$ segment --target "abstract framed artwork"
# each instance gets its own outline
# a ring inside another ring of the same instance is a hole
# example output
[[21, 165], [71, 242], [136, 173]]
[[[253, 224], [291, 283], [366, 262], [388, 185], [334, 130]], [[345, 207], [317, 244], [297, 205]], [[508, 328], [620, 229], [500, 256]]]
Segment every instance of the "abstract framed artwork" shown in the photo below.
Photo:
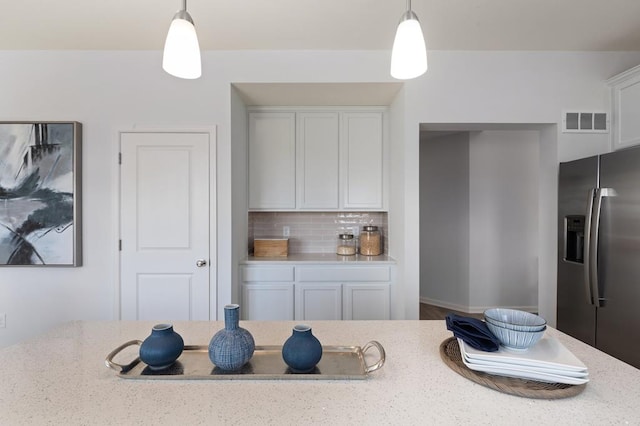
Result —
[[82, 124], [77, 122], [0, 122], [0, 266], [82, 266], [81, 224], [81, 140]]

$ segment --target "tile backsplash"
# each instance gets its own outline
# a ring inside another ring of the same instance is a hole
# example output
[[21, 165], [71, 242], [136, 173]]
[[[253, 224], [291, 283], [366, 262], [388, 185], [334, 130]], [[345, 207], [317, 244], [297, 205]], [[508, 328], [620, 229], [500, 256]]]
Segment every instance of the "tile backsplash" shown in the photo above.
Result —
[[293, 254], [302, 253], [335, 253], [337, 235], [343, 233], [350, 233], [354, 227], [359, 230], [366, 225], [374, 225], [380, 228], [383, 238], [383, 249], [387, 254], [388, 240], [388, 215], [384, 212], [248, 212], [248, 243], [249, 253], [253, 252], [253, 238], [283, 238], [283, 227], [289, 226], [289, 253]]

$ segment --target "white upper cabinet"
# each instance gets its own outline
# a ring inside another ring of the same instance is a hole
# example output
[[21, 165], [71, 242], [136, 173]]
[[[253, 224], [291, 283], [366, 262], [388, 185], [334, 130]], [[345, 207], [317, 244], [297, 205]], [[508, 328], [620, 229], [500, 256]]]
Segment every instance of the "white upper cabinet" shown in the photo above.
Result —
[[295, 209], [296, 205], [295, 150], [295, 114], [290, 112], [261, 112], [249, 114], [249, 209]]
[[611, 90], [612, 114], [612, 149], [619, 149], [640, 144], [640, 65], [608, 80]]
[[253, 210], [273, 210], [288, 211], [292, 210], [325, 211], [347, 210], [364, 211], [386, 211], [386, 141], [383, 108], [377, 108], [341, 110], [317, 109], [292, 109], [286, 111], [264, 107], [249, 113], [249, 208]]
[[337, 209], [339, 205], [339, 115], [333, 112], [321, 113], [297, 113], [297, 148], [298, 172], [296, 178], [296, 184], [298, 188], [298, 208], [303, 209]]
[[341, 204], [344, 209], [383, 209], [384, 150], [383, 137], [383, 114], [378, 112], [359, 113], [343, 113], [342, 118], [341, 173], [342, 181], [342, 200]]

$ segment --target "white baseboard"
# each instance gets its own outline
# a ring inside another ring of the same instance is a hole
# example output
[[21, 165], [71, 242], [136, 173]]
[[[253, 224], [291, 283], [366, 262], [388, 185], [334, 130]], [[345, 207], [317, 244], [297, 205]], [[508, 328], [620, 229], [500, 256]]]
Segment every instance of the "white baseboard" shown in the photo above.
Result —
[[432, 305], [447, 309], [463, 312], [471, 313], [468, 306], [437, 300], [424, 297], [420, 297], [420, 303], [423, 303]]
[[539, 312], [537, 306], [507, 306], [503, 305], [497, 306], [470, 306], [457, 304], [453, 303], [424, 297], [420, 297], [420, 303], [423, 303], [437, 306], [442, 308], [449, 309], [461, 312], [470, 313], [483, 313], [485, 310], [497, 307], [515, 309], [535, 313]]

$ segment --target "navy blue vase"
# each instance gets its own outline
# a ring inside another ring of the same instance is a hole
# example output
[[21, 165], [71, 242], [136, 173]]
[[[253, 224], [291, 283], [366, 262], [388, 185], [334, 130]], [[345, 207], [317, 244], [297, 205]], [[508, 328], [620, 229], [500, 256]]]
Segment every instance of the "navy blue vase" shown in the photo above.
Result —
[[172, 365], [178, 358], [181, 354], [184, 348], [184, 342], [181, 336], [173, 330], [172, 324], [158, 324], [152, 327], [151, 335], [144, 340], [140, 347], [139, 356], [142, 361], [147, 364], [150, 369], [157, 370], [163, 369]]
[[212, 338], [209, 345], [209, 358], [214, 365], [222, 370], [231, 371], [236, 371], [242, 368], [252, 357], [255, 349], [255, 343], [253, 337], [249, 331], [243, 328], [239, 327], [239, 305], [235, 304], [225, 305], [225, 328], [217, 332]]
[[320, 360], [322, 356], [322, 346], [320, 342], [312, 333], [311, 327], [307, 325], [296, 325], [293, 329], [293, 334], [285, 342], [282, 349], [282, 355], [285, 362], [293, 373], [306, 373], [312, 371]]

